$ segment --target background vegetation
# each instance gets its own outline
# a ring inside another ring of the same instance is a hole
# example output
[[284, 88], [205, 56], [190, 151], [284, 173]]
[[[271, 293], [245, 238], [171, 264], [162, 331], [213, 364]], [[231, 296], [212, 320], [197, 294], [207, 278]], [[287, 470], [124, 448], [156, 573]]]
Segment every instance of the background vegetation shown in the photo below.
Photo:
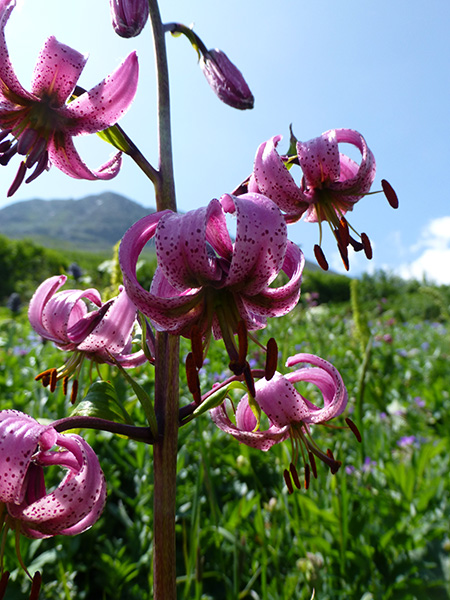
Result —
[[[264, 341], [275, 335], [281, 352], [280, 371], [287, 357], [300, 351], [315, 353], [332, 362], [340, 370], [349, 391], [349, 414], [363, 433], [360, 445], [348, 429], [315, 428], [313, 436], [322, 448], [331, 448], [344, 465], [333, 477], [321, 466], [309, 489], [288, 494], [281, 474], [290, 461], [290, 443], [278, 445], [265, 454], [241, 445], [214, 426], [206, 415], [181, 429], [178, 471], [177, 560], [179, 598], [183, 600], [290, 599], [309, 600], [313, 594], [320, 600], [359, 599], [395, 600], [450, 599], [449, 477], [450, 373], [449, 288], [404, 281], [383, 272], [357, 280], [310, 271], [305, 274], [301, 304], [288, 318], [274, 320], [260, 338]], [[93, 598], [143, 600], [151, 582], [152, 493], [151, 448], [109, 434], [84, 431], [84, 435], [97, 452], [106, 475], [109, 497], [103, 516], [92, 529], [77, 537], [21, 542], [22, 556], [30, 571], [41, 569], [45, 585], [40, 598], [89, 600]], [[1, 238], [0, 283], [3, 306], [12, 290], [21, 292], [24, 304], [18, 314], [4, 307], [0, 311], [0, 409], [15, 408], [43, 420], [60, 418], [70, 413], [70, 405], [59, 387], [53, 395], [33, 381], [37, 372], [63, 363], [65, 355], [35, 335], [27, 323], [25, 303], [38, 283], [75, 262], [84, 270], [80, 281], [70, 280], [70, 287], [107, 286], [110, 280], [105, 256], [51, 252], [24, 242], [12, 242]], [[201, 371], [204, 392], [227, 373], [227, 360], [221, 342], [215, 342]], [[8, 599], [28, 597], [29, 585], [15, 559], [13, 535], [6, 539], [5, 567], [12, 571]], [[134, 396], [117, 374], [104, 365], [100, 374], [111, 382], [137, 423], [144, 423]], [[152, 367], [141, 368], [135, 375], [150, 393], [152, 389]], [[85, 392], [98, 373], [85, 364], [80, 388]], [[152, 262], [142, 267], [142, 278], [151, 280]], [[256, 346], [250, 349], [259, 365], [263, 362]], [[189, 400], [184, 380], [182, 402]], [[345, 425], [343, 417], [334, 424]]]

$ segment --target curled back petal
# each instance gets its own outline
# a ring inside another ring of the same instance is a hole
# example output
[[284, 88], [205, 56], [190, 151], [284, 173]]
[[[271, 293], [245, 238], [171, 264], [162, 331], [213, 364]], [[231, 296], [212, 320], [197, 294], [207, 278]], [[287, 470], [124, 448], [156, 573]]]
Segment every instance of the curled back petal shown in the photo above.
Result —
[[375, 177], [376, 169], [376, 164], [375, 159], [364, 138], [359, 132], [351, 129], [336, 129], [336, 138], [339, 143], [348, 143], [356, 146], [361, 153], [361, 161], [357, 170], [348, 174], [349, 176], [344, 179], [342, 176], [333, 186], [334, 190], [353, 192], [355, 196], [354, 201], [356, 201], [369, 191]]
[[254, 164], [253, 179], [248, 190], [253, 190], [255, 184], [260, 192], [274, 201], [280, 209], [288, 213], [295, 213], [300, 217], [308, 206], [308, 199], [299, 188], [277, 152], [276, 147], [282, 138], [282, 135], [277, 135], [260, 145], [257, 151]]
[[122, 352], [129, 340], [135, 323], [136, 315], [136, 308], [123, 289], [111, 304], [106, 313], [91, 333], [78, 345], [77, 349], [81, 351], [99, 353], [103, 348], [113, 355]]
[[154, 236], [158, 222], [166, 214], [171, 214], [171, 211], [163, 211], [148, 215], [134, 224], [125, 234], [122, 240], [119, 251], [119, 260], [124, 279], [124, 284], [127, 294], [138, 310], [147, 316], [155, 325], [159, 329], [175, 333], [179, 333], [188, 324], [196, 318], [200, 312], [199, 297], [201, 290], [189, 289], [182, 293], [176, 291], [158, 267], [152, 283], [151, 292], [144, 290], [137, 280], [136, 267], [138, 258], [146, 243]]
[[299, 160], [307, 185], [311, 187], [319, 187], [325, 182], [331, 182], [338, 181], [340, 176], [340, 166], [338, 144], [336, 134], [336, 130], [329, 130], [318, 137], [306, 142], [297, 142], [297, 151]]
[[42, 425], [27, 415], [15, 410], [2, 410], [0, 414], [0, 502], [18, 504], [24, 500], [26, 490], [24, 484], [31, 459], [44, 432], [48, 430], [54, 431], [51, 427]]
[[241, 291], [249, 296], [257, 294], [264, 289], [276, 278], [284, 262], [287, 240], [287, 227], [280, 210], [272, 200], [260, 194], [249, 193], [239, 196], [224, 195], [221, 200], [225, 212], [235, 213], [237, 222], [236, 229], [236, 237], [229, 272], [222, 285], [234, 291]]
[[132, 52], [113, 73], [106, 77], [103, 81], [87, 92], [81, 95], [64, 108], [63, 114], [69, 122], [65, 130], [71, 136], [93, 133], [103, 130], [113, 125], [127, 112], [136, 94], [139, 70], [136, 52]]
[[158, 223], [155, 238], [155, 246], [158, 259], [158, 264], [168, 280], [175, 289], [182, 291], [188, 288], [197, 288], [205, 283], [218, 282], [222, 279], [222, 270], [215, 256], [208, 255], [206, 240], [207, 223], [209, 214], [221, 209], [217, 200], [213, 200], [208, 206], [190, 211], [184, 214], [170, 213], [162, 216]]
[[52, 102], [52, 107], [57, 108], [63, 106], [72, 93], [87, 60], [87, 56], [57, 41], [55, 37], [51, 36], [46, 41], [38, 56], [36, 65], [32, 79], [32, 91], [38, 98], [51, 98]]
[[67, 279], [66, 275], [62, 275], [58, 276], [54, 276], [47, 279], [38, 287], [30, 301], [28, 312], [28, 317], [31, 325], [36, 332], [43, 337], [51, 341], [56, 342], [60, 341], [58, 337], [52, 336], [50, 338], [48, 332], [42, 321], [42, 315], [44, 307], [52, 296], [56, 293], [59, 288], [63, 286]]
[[[106, 498], [106, 487], [104, 477], [96, 455], [90, 446], [78, 435], [64, 435], [58, 434], [56, 441], [57, 445], [67, 450], [72, 456], [67, 474], [56, 489], [28, 505], [24, 503], [19, 506], [8, 506], [8, 510], [13, 517], [20, 520], [22, 525], [22, 532], [30, 537], [46, 537], [59, 534], [72, 535], [86, 530], [98, 519], [104, 506]], [[64, 451], [59, 463], [57, 454], [51, 462], [67, 467], [68, 460]], [[45, 462], [45, 457], [38, 454], [35, 460]]]
[[318, 368], [312, 369], [308, 368], [304, 369], [300, 369], [286, 375], [290, 382], [305, 381], [309, 381], [317, 386], [323, 395], [324, 403], [323, 408], [319, 408], [309, 401], [307, 402], [311, 412], [309, 418], [308, 423], [318, 423], [326, 421], [340, 415], [346, 408], [348, 396], [346, 388], [339, 372], [332, 364], [317, 356], [305, 353], [301, 353], [289, 358], [285, 366], [292, 367], [300, 363], [308, 363], [313, 365]]
[[74, 145], [72, 138], [69, 134], [65, 133], [57, 138], [50, 139], [47, 148], [50, 162], [67, 175], [73, 178], [91, 180], [108, 180], [114, 178], [119, 172], [121, 165], [121, 152], [116, 153], [112, 158], [96, 170], [91, 170], [82, 160]]
[[297, 304], [300, 297], [300, 291], [302, 279], [302, 274], [305, 262], [303, 252], [292, 242], [288, 239], [286, 253], [282, 269], [289, 279], [288, 283], [279, 287], [267, 287], [257, 295], [249, 296], [244, 292], [243, 300], [247, 308], [252, 312], [261, 316], [268, 317], [275, 317], [282, 316], [290, 312]]
[[74, 349], [69, 346], [73, 343], [68, 334], [68, 330], [78, 321], [83, 318], [87, 313], [87, 307], [82, 298], [89, 300], [98, 306], [102, 305], [99, 292], [92, 288], [87, 290], [66, 290], [53, 295], [44, 306], [42, 310], [42, 324], [48, 334], [45, 337], [65, 347], [65, 349]]
[[[20, 83], [17, 78], [10, 60], [4, 33], [5, 26], [16, 3], [15, 0], [0, 0], [0, 88], [0, 100], [8, 98], [10, 93], [14, 94], [23, 99], [34, 100], [34, 96], [25, 90]], [[5, 92], [9, 95], [5, 97]]]

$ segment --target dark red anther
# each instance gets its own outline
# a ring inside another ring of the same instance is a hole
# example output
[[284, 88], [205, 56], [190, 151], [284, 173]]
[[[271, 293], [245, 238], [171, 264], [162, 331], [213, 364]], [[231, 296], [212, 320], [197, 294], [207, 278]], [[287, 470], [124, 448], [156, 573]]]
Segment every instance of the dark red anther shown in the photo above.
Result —
[[345, 420], [348, 426], [352, 432], [355, 436], [358, 442], [361, 442], [362, 440], [361, 434], [358, 429], [356, 425], [351, 419], [347, 417]]
[[397, 195], [395, 191], [391, 185], [385, 180], [383, 179], [381, 182], [382, 188], [385, 195], [389, 203], [392, 208], [397, 209], [399, 205], [399, 203]]
[[295, 465], [291, 462], [290, 465], [289, 470], [295, 485], [298, 488], [296, 489], [301, 489], [301, 484], [298, 475]]
[[349, 228], [348, 223], [344, 217], [341, 217], [339, 224], [339, 229], [338, 229], [341, 241], [344, 246], [347, 247], [349, 243]]
[[46, 387], [50, 384], [52, 371], [57, 369], [48, 369], [35, 376], [35, 381], [41, 381], [43, 387]]
[[266, 352], [265, 374], [265, 378], [268, 382], [273, 377], [277, 369], [278, 355], [278, 347], [275, 338], [270, 338], [267, 343]]
[[5, 595], [6, 589], [8, 582], [10, 574], [9, 571], [4, 571], [1, 576], [0, 581], [0, 600], [4, 600], [3, 599]]
[[370, 260], [373, 256], [371, 244], [367, 234], [363, 233], [361, 233], [361, 239], [366, 257]]
[[305, 465], [305, 479], [304, 481], [306, 491], [308, 488], [309, 490], [310, 478], [310, 466], [307, 462]]
[[314, 247], [314, 252], [317, 262], [322, 269], [326, 271], [330, 268], [324, 254], [320, 246], [316, 244]]
[[55, 391], [57, 382], [57, 370], [58, 369], [54, 368], [52, 370], [51, 368], [50, 383], [50, 391], [53, 393]]
[[67, 395], [68, 385], [69, 377], [67, 376], [66, 375], [63, 379], [63, 393], [65, 397]]
[[74, 404], [76, 400], [77, 396], [78, 388], [78, 380], [76, 379], [75, 378], [72, 384], [70, 399], [71, 404]]
[[326, 453], [329, 458], [333, 461], [335, 460], [334, 457], [333, 453], [332, 453], [331, 449], [327, 449], [327, 452]]
[[187, 382], [188, 388], [193, 397], [194, 401], [197, 405], [201, 403], [201, 393], [200, 384], [199, 380], [198, 373], [195, 363], [195, 359], [192, 352], [187, 354], [185, 366], [186, 370]]
[[360, 251], [364, 249], [364, 247], [362, 243], [354, 239], [353, 237], [349, 236], [349, 242], [355, 251], [356, 252]]
[[286, 485], [288, 489], [288, 493], [291, 494], [294, 492], [293, 487], [291, 479], [290, 473], [286, 468], [283, 473], [283, 475]]
[[203, 364], [203, 345], [202, 336], [200, 330], [197, 325], [193, 325], [191, 329], [191, 347], [195, 365], [197, 369], [201, 368]]
[[317, 478], [317, 468], [315, 458], [312, 452], [310, 451], [309, 450], [308, 455], [310, 464], [313, 475], [316, 480]]
[[349, 270], [349, 266], [348, 251], [347, 246], [344, 246], [341, 242], [339, 236], [338, 239], [338, 247], [344, 266], [347, 271]]
[[11, 197], [18, 189], [23, 181], [24, 178], [26, 173], [26, 166], [25, 161], [22, 161], [19, 166], [16, 176], [7, 193], [7, 197]]
[[248, 351], [248, 339], [247, 330], [244, 320], [239, 320], [237, 327], [237, 331], [239, 346], [239, 353], [238, 360], [239, 364], [243, 365], [246, 363], [246, 359]]
[[256, 397], [256, 393], [254, 381], [252, 373], [249, 365], [247, 361], [244, 367], [243, 372], [245, 381], [249, 392], [252, 397], [254, 398]]
[[36, 571], [36, 572], [33, 577], [30, 595], [28, 600], [38, 600], [39, 596], [39, 594], [42, 582], [42, 577], [39, 571]]

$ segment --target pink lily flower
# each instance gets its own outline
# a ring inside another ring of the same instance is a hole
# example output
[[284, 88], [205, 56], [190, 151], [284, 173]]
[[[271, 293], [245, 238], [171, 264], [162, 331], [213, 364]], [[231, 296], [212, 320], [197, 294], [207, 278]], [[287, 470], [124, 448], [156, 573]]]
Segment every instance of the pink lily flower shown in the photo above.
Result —
[[[342, 464], [335, 460], [330, 451], [323, 453], [312, 439], [310, 429], [312, 425], [322, 424], [340, 415], [346, 408], [348, 396], [341, 376], [335, 367], [320, 357], [309, 354], [301, 353], [289, 358], [286, 363], [287, 368], [298, 364], [307, 363], [314, 366], [301, 368], [284, 375], [277, 372], [270, 380], [262, 379], [255, 384], [256, 402], [269, 421], [269, 426], [265, 431], [258, 430], [257, 421], [249, 402], [248, 395], [243, 397], [236, 408], [235, 423], [233, 423], [227, 413], [225, 403], [210, 411], [212, 420], [219, 428], [235, 437], [239, 442], [266, 452], [275, 444], [291, 438], [295, 450], [290, 472], [295, 482], [298, 478], [294, 464], [300, 453], [305, 457], [303, 446], [309, 459], [309, 464], [305, 462], [305, 487], [308, 487], [310, 469], [317, 478], [315, 456], [324, 462], [334, 474]], [[317, 387], [323, 398], [323, 406], [319, 407], [305, 397], [293, 385], [300, 382], [312, 383]], [[286, 485], [293, 487], [289, 484], [285, 470]]]
[[[356, 250], [364, 250], [369, 259], [372, 255], [369, 239], [366, 234], [361, 233], [361, 243], [351, 237], [345, 214], [353, 209], [355, 203], [369, 192], [375, 176], [376, 166], [374, 157], [362, 135], [352, 129], [332, 129], [309, 141], [297, 143], [297, 160], [303, 172], [303, 176], [300, 186], [296, 184], [283, 159], [275, 148], [283, 136], [279, 135], [260, 145], [257, 151], [253, 172], [248, 187], [249, 191], [257, 191], [271, 198], [285, 213], [288, 222], [294, 222], [303, 216], [306, 222], [319, 222], [320, 232], [320, 242], [315, 248], [316, 259], [325, 270], [328, 266], [320, 246], [322, 233], [320, 222], [328, 222], [337, 241], [339, 249], [345, 265], [348, 270], [348, 253], [347, 248], [350, 243]], [[347, 143], [356, 147], [361, 153], [361, 160], [359, 164], [344, 154], [339, 152], [339, 143]]]
[[[132, 354], [131, 348], [132, 336], [136, 321], [136, 308], [121, 286], [118, 296], [103, 304], [99, 293], [96, 289], [58, 291], [68, 279], [65, 275], [51, 277], [43, 282], [38, 288], [30, 301], [28, 315], [31, 326], [43, 338], [53, 342], [61, 350], [73, 352], [72, 356], [62, 368], [45, 371], [36, 377], [53, 391], [57, 379], [62, 379], [65, 385], [72, 374], [79, 371], [85, 357], [97, 363], [119, 364], [125, 368], [139, 366], [147, 361], [143, 349]], [[89, 311], [85, 299], [98, 308]]]
[[[104, 507], [106, 499], [106, 484], [97, 456], [84, 439], [75, 434], [59, 434], [53, 427], [42, 425], [27, 415], [15, 410], [0, 411], [0, 502], [6, 506], [7, 513], [6, 522], [10, 527], [17, 528], [25, 535], [32, 538], [42, 538], [58, 535], [73, 535], [84, 532], [97, 521]], [[48, 494], [45, 486], [43, 466], [57, 465], [67, 469], [67, 473], [54, 491]], [[55, 446], [61, 450], [51, 450]]]
[[[137, 308], [151, 320], [157, 329], [192, 339], [194, 330], [208, 340], [212, 328], [216, 339], [223, 338], [231, 359], [238, 359], [233, 335], [237, 332], [239, 323], [243, 323], [247, 332], [265, 327], [267, 317], [281, 316], [292, 310], [298, 302], [304, 259], [301, 250], [287, 239], [286, 225], [282, 214], [271, 200], [258, 194], [245, 194], [238, 197], [226, 195], [219, 200], [212, 200], [208, 206], [182, 214], [165, 211], [149, 215], [136, 223], [125, 233], [120, 246], [119, 257], [127, 293]], [[149, 292], [141, 287], [136, 276], [136, 264], [143, 247], [154, 236], [158, 266]], [[233, 244], [227, 228], [226, 213], [236, 215], [236, 238]], [[281, 270], [287, 274], [289, 282], [277, 288], [269, 287]]]
[[138, 75], [138, 64], [135, 52], [131, 53], [119, 67], [99, 84], [68, 103], [87, 60], [86, 56], [59, 42], [52, 36], [47, 39], [39, 55], [32, 80], [30, 92], [26, 91], [18, 81], [10, 61], [4, 33], [5, 25], [15, 5], [15, 0], [0, 0], [0, 164], [6, 165], [15, 154], [24, 156], [15, 179], [8, 192], [8, 196], [13, 195], [24, 179], [28, 169], [34, 168], [33, 172], [26, 180], [27, 184], [38, 176], [52, 164], [69, 176], [79, 179], [110, 179], [118, 173], [121, 165], [121, 153], [117, 153], [114, 157], [96, 170], [91, 170], [81, 159], [73, 143], [72, 137], [101, 131], [115, 124], [129, 108], [136, 94]]

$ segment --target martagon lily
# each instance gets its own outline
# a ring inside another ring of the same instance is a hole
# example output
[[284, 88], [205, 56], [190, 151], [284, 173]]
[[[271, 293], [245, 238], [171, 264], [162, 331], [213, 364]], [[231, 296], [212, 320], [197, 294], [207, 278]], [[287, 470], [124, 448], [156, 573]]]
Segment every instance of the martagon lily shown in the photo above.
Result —
[[[207, 341], [212, 330], [216, 339], [222, 337], [232, 361], [239, 359], [233, 336], [241, 325], [246, 331], [259, 330], [265, 326], [267, 317], [275, 317], [287, 314], [298, 303], [304, 259], [301, 250], [287, 239], [286, 224], [280, 211], [270, 199], [258, 194], [246, 194], [238, 197], [226, 195], [219, 200], [212, 200], [208, 206], [182, 214], [165, 211], [144, 217], [127, 231], [121, 242], [119, 257], [127, 293], [138, 309], [150, 319], [157, 329], [192, 339], [194, 330]], [[158, 266], [149, 291], [145, 290], [137, 281], [136, 268], [138, 258], [144, 246], [151, 238], [155, 239]], [[228, 231], [226, 214], [236, 215], [236, 237], [233, 243]], [[282, 270], [290, 281], [279, 287], [269, 286]]]
[[[305, 464], [305, 488], [309, 485], [310, 470], [317, 477], [315, 456], [324, 462], [334, 474], [342, 464], [335, 459], [330, 451], [324, 453], [313, 440], [311, 434], [311, 426], [325, 423], [342, 414], [346, 407], [348, 395], [341, 376], [334, 366], [320, 357], [304, 353], [300, 353], [289, 358], [286, 363], [287, 368], [306, 363], [313, 366], [299, 368], [284, 375], [278, 372], [269, 380], [261, 379], [255, 383], [256, 401], [263, 414], [267, 417], [270, 426], [265, 430], [260, 430], [257, 426], [257, 421], [247, 394], [241, 399], [236, 409], [234, 424], [228, 415], [226, 402], [211, 410], [210, 414], [213, 421], [219, 428], [235, 437], [239, 442], [266, 452], [275, 444], [290, 438], [294, 449], [290, 472], [286, 470], [284, 475], [288, 489], [292, 491], [291, 474], [297, 487], [299, 483], [295, 463], [301, 453]], [[323, 406], [319, 407], [300, 393], [293, 385], [300, 382], [311, 383], [317, 387], [323, 398]]]
[[[125, 368], [138, 366], [145, 363], [147, 359], [143, 350], [132, 352], [132, 336], [136, 321], [136, 309], [122, 287], [115, 298], [103, 303], [99, 292], [93, 288], [86, 290], [70, 290], [58, 291], [68, 279], [65, 275], [51, 277], [43, 282], [38, 288], [30, 301], [28, 314], [30, 323], [34, 330], [45, 339], [55, 343], [59, 349], [73, 353], [66, 363], [59, 369], [49, 369], [36, 377], [45, 385], [50, 385], [50, 389], [54, 389], [57, 380], [62, 379], [65, 387], [70, 376], [78, 373], [85, 357], [96, 363], [119, 364]], [[77, 385], [74, 381], [75, 386], [72, 390], [72, 396], [76, 395]], [[89, 311], [87, 301], [96, 308]]]
[[[356, 202], [369, 193], [375, 176], [376, 166], [374, 157], [362, 135], [351, 129], [332, 129], [313, 139], [306, 142], [296, 142], [297, 155], [290, 158], [300, 165], [304, 175], [299, 187], [284, 163], [290, 159], [280, 157], [276, 148], [283, 136], [278, 135], [260, 145], [256, 154], [253, 172], [248, 185], [248, 190], [261, 193], [271, 198], [285, 213], [287, 222], [295, 222], [303, 216], [306, 222], [319, 222], [320, 232], [320, 242], [315, 248], [316, 259], [323, 268], [328, 268], [321, 246], [322, 234], [321, 223], [327, 220], [336, 239], [343, 262], [348, 270], [348, 247], [349, 243], [355, 250], [364, 250], [368, 258], [373, 257], [369, 239], [365, 233], [357, 234], [361, 241], [353, 238], [349, 232], [349, 225], [345, 217], [346, 213], [352, 210]], [[356, 147], [362, 155], [359, 164], [339, 151], [339, 143], [345, 143]], [[392, 206], [398, 202], [392, 189], [386, 182], [382, 182], [384, 190]], [[391, 189], [389, 194], [386, 190], [387, 185]]]
[[[15, 410], [0, 411], [0, 500], [2, 511], [2, 521], [6, 526], [32, 538], [42, 538], [58, 535], [73, 535], [81, 533], [93, 525], [98, 519], [103, 509], [106, 498], [106, 484], [97, 456], [84, 439], [76, 434], [60, 434], [51, 425], [43, 425], [27, 415]], [[44, 478], [44, 466], [58, 465], [68, 471], [54, 491], [47, 493]]]
[[32, 181], [52, 164], [69, 176], [80, 179], [110, 179], [118, 173], [121, 165], [121, 152], [95, 170], [91, 170], [81, 159], [71, 139], [75, 136], [99, 132], [115, 124], [129, 108], [136, 93], [138, 77], [138, 65], [136, 53], [131, 53], [117, 69], [94, 88], [68, 103], [87, 60], [86, 56], [59, 42], [52, 36], [47, 39], [38, 57], [31, 84], [31, 93], [25, 90], [16, 77], [9, 55], [4, 33], [6, 23], [15, 5], [15, 0], [0, 0], [0, 164], [6, 165], [15, 154], [23, 156], [16, 176], [8, 192], [8, 196], [13, 195], [24, 179], [28, 169], [35, 168], [25, 183]]

